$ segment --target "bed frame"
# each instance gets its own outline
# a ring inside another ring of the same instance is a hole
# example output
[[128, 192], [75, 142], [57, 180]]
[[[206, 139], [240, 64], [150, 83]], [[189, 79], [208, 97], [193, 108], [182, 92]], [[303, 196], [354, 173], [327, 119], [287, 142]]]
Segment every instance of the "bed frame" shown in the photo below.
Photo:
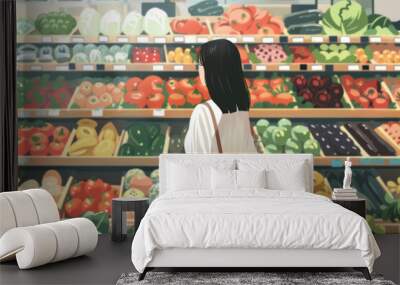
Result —
[[[359, 250], [340, 250], [318, 249], [275, 249], [221, 248], [217, 249], [213, 248], [206, 249], [186, 248], [155, 249], [153, 259], [139, 276], [139, 280], [143, 280], [147, 272], [156, 268], [231, 268], [238, 271], [246, 271], [246, 269], [255, 268], [259, 269], [266, 268], [337, 268], [349, 267], [362, 272], [367, 281], [372, 279]], [[305, 170], [305, 174], [308, 178], [307, 192], [313, 192], [313, 157], [309, 154], [276, 154], [272, 155], [258, 154], [203, 154], [199, 155], [195, 154], [162, 154], [160, 157], [160, 193], [165, 192], [167, 176], [166, 171], [169, 161], [174, 161], [176, 162], [188, 159], [199, 162], [212, 163], [213, 160], [223, 158], [227, 159], [250, 158], [257, 158], [268, 159], [272, 161], [284, 159], [304, 160], [307, 166]]]

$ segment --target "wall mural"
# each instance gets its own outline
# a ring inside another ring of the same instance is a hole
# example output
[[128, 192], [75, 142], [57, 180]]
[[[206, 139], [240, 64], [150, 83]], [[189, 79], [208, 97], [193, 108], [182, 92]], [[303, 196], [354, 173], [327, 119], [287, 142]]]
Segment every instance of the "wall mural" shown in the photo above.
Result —
[[208, 89], [200, 83], [197, 72], [199, 46], [204, 42], [219, 38], [225, 38], [235, 43], [239, 50], [251, 99], [251, 119], [265, 153], [310, 153], [314, 155], [314, 193], [330, 197], [333, 188], [342, 186], [344, 160], [350, 156], [353, 166], [353, 185], [358, 191], [358, 196], [367, 199], [367, 219], [374, 233], [400, 233], [400, 76], [399, 23], [373, 11], [373, 0], [366, 11], [356, 0], [322, 1], [316, 8], [313, 1], [289, 1], [267, 5], [253, 1], [241, 1], [241, 5], [223, 1], [167, 1], [163, 3], [142, 3], [138, 1], [17, 1], [17, 95], [19, 122], [18, 141], [19, 165], [19, 189], [44, 187], [52, 194], [63, 218], [84, 216], [93, 220], [102, 234], [110, 229], [111, 201], [113, 197], [150, 197], [151, 202], [158, 194], [158, 154], [163, 153], [184, 153], [183, 142], [193, 107], [209, 99]]

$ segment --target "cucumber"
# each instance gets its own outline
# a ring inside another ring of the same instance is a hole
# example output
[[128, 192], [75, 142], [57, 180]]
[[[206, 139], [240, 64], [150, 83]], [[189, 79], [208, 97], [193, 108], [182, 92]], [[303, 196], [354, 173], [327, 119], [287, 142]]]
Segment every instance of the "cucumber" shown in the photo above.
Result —
[[316, 9], [309, 9], [311, 10], [306, 10], [293, 13], [288, 15], [289, 16], [284, 17], [284, 23], [286, 27], [289, 27], [293, 25], [297, 25], [309, 23], [318, 23], [318, 22], [322, 17], [322, 12]]
[[308, 23], [310, 24], [305, 24], [293, 25], [289, 26], [289, 27], [287, 30], [289, 34], [321, 34], [322, 32], [322, 27], [320, 24], [312, 23]]
[[218, 4], [217, 0], [205, 0], [189, 7], [188, 8], [189, 13], [192, 15], [197, 15], [202, 14], [203, 11], [207, 9], [218, 5]]

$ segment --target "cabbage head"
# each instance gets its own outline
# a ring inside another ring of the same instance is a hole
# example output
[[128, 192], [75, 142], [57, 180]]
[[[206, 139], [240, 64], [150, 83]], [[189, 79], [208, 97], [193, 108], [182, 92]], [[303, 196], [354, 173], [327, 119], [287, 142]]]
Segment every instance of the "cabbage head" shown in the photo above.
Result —
[[367, 31], [368, 27], [368, 18], [364, 9], [356, 0], [341, 0], [330, 7], [323, 16], [322, 20], [322, 24], [325, 34], [334, 35], [362, 35]]
[[78, 22], [78, 27], [81, 35], [86, 36], [98, 36], [99, 32], [100, 16], [98, 12], [95, 9], [91, 8], [84, 8], [81, 13]]
[[120, 35], [121, 31], [121, 16], [119, 12], [115, 10], [110, 10], [103, 15], [100, 22], [100, 32], [105, 35], [108, 36], [115, 36]]
[[162, 36], [168, 34], [170, 30], [169, 19], [167, 14], [162, 10], [158, 8], [150, 8], [152, 9], [148, 10], [144, 18], [144, 22], [143, 26], [145, 31], [148, 35], [157, 36]]
[[133, 11], [129, 13], [128, 13], [125, 18], [122, 24], [122, 32], [126, 35], [131, 36], [135, 36], [140, 35], [143, 31], [143, 16], [137, 12]]

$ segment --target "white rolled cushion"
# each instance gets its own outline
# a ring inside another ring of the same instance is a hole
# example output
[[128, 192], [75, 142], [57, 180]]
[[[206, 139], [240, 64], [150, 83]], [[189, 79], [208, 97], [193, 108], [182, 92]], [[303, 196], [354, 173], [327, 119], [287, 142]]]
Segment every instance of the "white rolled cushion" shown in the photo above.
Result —
[[243, 188], [267, 188], [267, 171], [264, 169], [260, 170], [235, 170], [236, 174], [237, 186], [238, 189]]
[[15, 216], [16, 224], [17, 227], [22, 227], [35, 225], [39, 223], [38, 215], [36, 209], [32, 200], [30, 196], [22, 191], [15, 191], [11, 192], [4, 192], [0, 194], [6, 198], [9, 202]]
[[220, 169], [212, 168], [211, 171], [211, 178], [212, 186], [211, 186], [213, 190], [223, 189], [233, 191], [231, 190], [236, 190], [236, 177], [235, 170], [227, 169]]
[[89, 219], [83, 218], [73, 218], [75, 219], [64, 220], [63, 222], [70, 224], [74, 227], [78, 235], [78, 248], [75, 253], [74, 257], [82, 255], [94, 250], [96, 248], [98, 239], [98, 232], [96, 226]]
[[16, 254], [17, 263], [20, 269], [27, 269], [45, 264], [51, 262], [55, 255], [57, 246], [56, 237], [52, 230], [42, 225], [35, 225], [37, 226], [21, 227], [15, 228], [8, 231], [0, 238], [0, 259], [2, 259], [8, 255], [12, 254], [16, 251], [19, 250]]
[[0, 195], [0, 237], [6, 232], [11, 229], [16, 227], [16, 222], [13, 210], [11, 206], [9, 201], [4, 196]]
[[67, 223], [63, 221], [53, 223], [43, 224], [43, 226], [48, 228], [53, 231], [56, 237], [57, 247], [56, 252], [51, 262], [55, 262], [73, 257], [78, 249], [78, 234], [71, 224]]
[[53, 197], [47, 190], [41, 189], [31, 189], [23, 191], [23, 192], [29, 195], [33, 202], [36, 209], [37, 215], [38, 213], [39, 224], [49, 223], [59, 221], [60, 218], [58, 209]]

